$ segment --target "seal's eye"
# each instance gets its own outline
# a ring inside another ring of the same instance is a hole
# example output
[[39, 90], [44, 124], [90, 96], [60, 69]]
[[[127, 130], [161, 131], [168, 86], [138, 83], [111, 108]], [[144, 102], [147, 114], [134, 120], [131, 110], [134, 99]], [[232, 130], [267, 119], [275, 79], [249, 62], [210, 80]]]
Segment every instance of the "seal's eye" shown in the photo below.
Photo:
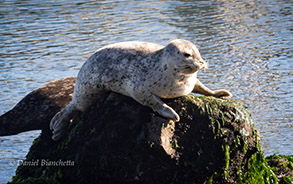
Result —
[[188, 57], [192, 56], [190, 54], [186, 53], [184, 53], [184, 57], [188, 58]]

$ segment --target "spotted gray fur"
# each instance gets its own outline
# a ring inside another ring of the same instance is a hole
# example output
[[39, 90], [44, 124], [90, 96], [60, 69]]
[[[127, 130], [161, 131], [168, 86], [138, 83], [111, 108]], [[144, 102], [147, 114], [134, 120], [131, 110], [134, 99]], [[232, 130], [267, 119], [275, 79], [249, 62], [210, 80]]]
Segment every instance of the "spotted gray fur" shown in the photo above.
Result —
[[166, 47], [153, 43], [133, 41], [134, 42], [122, 42], [106, 46], [100, 49], [87, 60], [82, 67], [77, 77], [76, 83], [72, 100], [70, 104], [54, 116], [50, 123], [50, 127], [53, 131], [53, 140], [57, 140], [61, 138], [67, 130], [71, 120], [77, 113], [86, 111], [92, 104], [98, 100], [103, 100], [110, 91], [116, 92], [131, 97], [143, 105], [148, 106], [162, 116], [170, 120], [179, 121], [179, 115], [169, 106], [162, 102], [160, 98], [173, 98], [186, 95], [192, 92], [219, 97], [230, 97], [231, 95], [227, 90], [220, 90], [212, 91], [205, 87], [197, 78], [197, 71], [207, 67], [207, 63], [202, 58], [198, 50], [195, 45], [188, 41], [180, 39], [177, 39], [170, 42]]

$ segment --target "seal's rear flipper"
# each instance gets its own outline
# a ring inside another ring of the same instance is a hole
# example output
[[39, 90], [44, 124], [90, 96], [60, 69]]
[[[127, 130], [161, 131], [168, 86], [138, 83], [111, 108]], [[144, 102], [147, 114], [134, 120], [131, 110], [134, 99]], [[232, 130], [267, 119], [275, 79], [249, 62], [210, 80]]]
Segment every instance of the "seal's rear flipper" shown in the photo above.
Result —
[[70, 104], [63, 109], [55, 115], [52, 119], [50, 123], [50, 128], [53, 132], [52, 140], [56, 141], [63, 137], [63, 136], [67, 131], [69, 127], [70, 123], [70, 119], [71, 121], [79, 112], [72, 104], [71, 102]]

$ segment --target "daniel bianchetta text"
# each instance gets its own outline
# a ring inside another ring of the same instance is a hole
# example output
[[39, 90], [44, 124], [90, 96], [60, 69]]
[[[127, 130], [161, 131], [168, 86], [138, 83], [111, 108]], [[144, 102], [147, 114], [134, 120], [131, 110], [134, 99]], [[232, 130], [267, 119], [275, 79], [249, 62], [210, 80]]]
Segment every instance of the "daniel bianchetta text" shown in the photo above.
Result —
[[56, 167], [65, 166], [74, 166], [74, 161], [70, 160], [60, 160], [62, 159], [51, 161], [52, 160], [42, 159], [37, 159], [35, 160], [31, 160], [27, 161], [27, 160], [22, 161], [24, 160], [19, 160], [18, 163], [19, 165], [24, 166], [58, 166]]

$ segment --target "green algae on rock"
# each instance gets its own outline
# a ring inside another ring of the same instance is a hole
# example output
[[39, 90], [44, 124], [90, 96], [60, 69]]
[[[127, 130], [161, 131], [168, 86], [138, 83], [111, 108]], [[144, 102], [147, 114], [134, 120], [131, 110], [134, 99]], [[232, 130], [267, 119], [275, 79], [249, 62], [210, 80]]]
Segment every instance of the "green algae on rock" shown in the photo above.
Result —
[[287, 155], [289, 156], [281, 155], [275, 155], [276, 154], [266, 157], [266, 159], [269, 165], [272, 169], [272, 170], [276, 175], [281, 184], [292, 184], [293, 182], [293, 155]]
[[[11, 183], [24, 183], [32, 181], [44, 181], [43, 183], [158, 183], [249, 183], [257, 181], [257, 183], [278, 183], [278, 179], [264, 158], [259, 141], [259, 137], [251, 120], [249, 113], [243, 104], [235, 100], [219, 99], [212, 97], [197, 97], [190, 95], [174, 99], [165, 100], [181, 117], [180, 122], [173, 122], [160, 117], [148, 108], [141, 105], [132, 99], [118, 94], [113, 93], [103, 102], [95, 105], [87, 112], [75, 118], [68, 133], [62, 140], [54, 143], [51, 139], [51, 132], [45, 129], [31, 147], [25, 160], [45, 160], [53, 162], [64, 161], [70, 161], [75, 164], [61, 166], [41, 165], [32, 167], [20, 165], [17, 170], [16, 175]], [[256, 181], [252, 176], [258, 176]]]

